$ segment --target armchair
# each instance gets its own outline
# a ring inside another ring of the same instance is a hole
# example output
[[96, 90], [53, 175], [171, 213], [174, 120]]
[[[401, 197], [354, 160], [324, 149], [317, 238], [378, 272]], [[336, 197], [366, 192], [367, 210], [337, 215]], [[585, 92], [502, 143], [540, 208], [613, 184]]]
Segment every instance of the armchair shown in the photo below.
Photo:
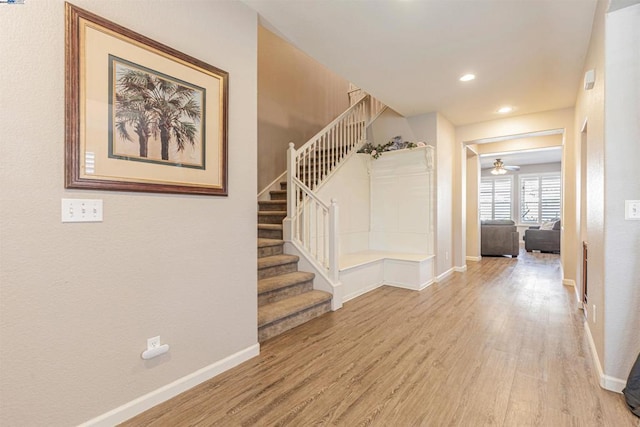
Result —
[[519, 235], [514, 221], [510, 220], [485, 220], [481, 222], [481, 256], [494, 256], [505, 255], [518, 256], [519, 252]]
[[561, 224], [560, 220], [553, 220], [553, 225], [551, 222], [545, 223], [542, 227], [538, 226], [533, 226], [526, 230], [524, 235], [525, 245], [525, 250], [529, 252], [537, 250], [544, 252], [560, 253], [560, 230]]

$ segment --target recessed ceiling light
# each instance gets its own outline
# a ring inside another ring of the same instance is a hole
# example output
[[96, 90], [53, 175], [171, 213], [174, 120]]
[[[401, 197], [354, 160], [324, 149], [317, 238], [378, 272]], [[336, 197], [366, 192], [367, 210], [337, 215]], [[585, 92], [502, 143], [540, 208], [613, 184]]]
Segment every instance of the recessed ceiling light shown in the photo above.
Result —
[[505, 114], [510, 112], [513, 111], [513, 108], [509, 106], [502, 106], [498, 111], [498, 113]]
[[470, 81], [475, 79], [477, 77], [473, 74], [466, 74], [459, 78], [460, 81], [465, 82]]

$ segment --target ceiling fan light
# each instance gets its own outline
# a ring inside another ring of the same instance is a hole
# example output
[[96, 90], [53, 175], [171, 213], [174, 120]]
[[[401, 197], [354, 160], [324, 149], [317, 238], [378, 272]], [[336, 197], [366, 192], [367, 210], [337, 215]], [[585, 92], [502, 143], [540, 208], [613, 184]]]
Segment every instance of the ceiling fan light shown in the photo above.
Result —
[[507, 173], [507, 170], [503, 168], [495, 168], [491, 170], [490, 173], [494, 175], [503, 175]]
[[494, 164], [494, 168], [490, 171], [491, 174], [496, 175], [502, 175], [507, 173], [507, 171], [504, 167], [504, 165], [500, 158], [495, 160]]

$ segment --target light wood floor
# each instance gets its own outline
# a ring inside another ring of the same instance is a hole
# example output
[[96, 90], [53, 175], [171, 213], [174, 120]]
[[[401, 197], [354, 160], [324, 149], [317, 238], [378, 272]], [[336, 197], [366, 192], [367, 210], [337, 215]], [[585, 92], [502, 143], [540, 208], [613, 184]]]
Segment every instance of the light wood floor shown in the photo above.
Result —
[[484, 258], [478, 263], [469, 262], [467, 273], [457, 273], [421, 292], [382, 287], [346, 304], [341, 310], [331, 313], [264, 343], [259, 356], [125, 423], [129, 426], [303, 426], [327, 425], [350, 426], [482, 426], [640, 426], [639, 420], [626, 409], [622, 395], [604, 391], [598, 386], [582, 320], [571, 288], [562, 286], [558, 255], [523, 253], [517, 258]]

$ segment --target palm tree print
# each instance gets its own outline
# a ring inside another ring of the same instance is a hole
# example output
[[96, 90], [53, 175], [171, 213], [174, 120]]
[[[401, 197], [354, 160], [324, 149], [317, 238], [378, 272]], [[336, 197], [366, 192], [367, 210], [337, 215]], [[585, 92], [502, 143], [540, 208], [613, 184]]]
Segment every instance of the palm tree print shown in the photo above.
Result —
[[139, 153], [140, 157], [148, 157], [149, 153], [148, 144], [152, 136], [156, 141], [159, 134], [161, 149], [161, 160], [169, 161], [169, 148], [173, 142], [177, 152], [183, 152], [187, 145], [196, 146], [200, 129], [198, 125], [202, 117], [202, 110], [196, 90], [167, 79], [162, 78], [157, 75], [116, 63], [115, 120], [115, 130], [122, 139], [129, 141], [133, 140], [130, 129], [138, 135]]
[[154, 113], [149, 104], [145, 89], [147, 85], [145, 81], [149, 80], [149, 74], [131, 70], [119, 79], [116, 93], [115, 126], [118, 133], [122, 138], [128, 141], [132, 140], [129, 130], [129, 126], [133, 127], [134, 131], [138, 135], [139, 149], [139, 155], [146, 158], [148, 155], [148, 141], [151, 134], [157, 134], [158, 129]]

